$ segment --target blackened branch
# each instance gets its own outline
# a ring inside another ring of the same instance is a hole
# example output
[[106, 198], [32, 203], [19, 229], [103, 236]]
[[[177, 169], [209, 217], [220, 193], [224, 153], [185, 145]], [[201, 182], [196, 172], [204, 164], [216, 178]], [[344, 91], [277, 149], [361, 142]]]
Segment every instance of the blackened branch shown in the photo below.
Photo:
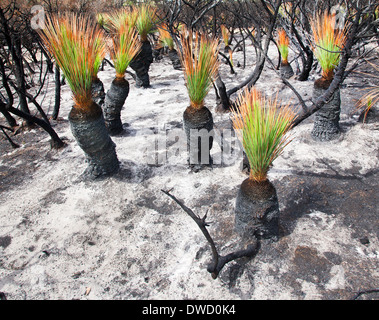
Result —
[[379, 288], [374, 288], [372, 289], [364, 290], [357, 292], [355, 296], [351, 299], [353, 300], [357, 300], [360, 296], [364, 294], [377, 293], [379, 292]]
[[197, 215], [189, 208], [180, 201], [173, 195], [171, 194], [171, 190], [166, 191], [162, 189], [161, 191], [171, 198], [193, 219], [196, 223], [209, 243], [211, 247], [212, 253], [212, 261], [209, 265], [207, 269], [208, 272], [211, 273], [213, 279], [217, 278], [219, 273], [225, 265], [229, 262], [243, 257], [247, 257], [251, 258], [255, 256], [258, 252], [260, 248], [260, 244], [259, 240], [255, 245], [250, 245], [245, 249], [239, 250], [235, 252], [230, 253], [225, 256], [221, 256], [218, 252], [215, 244], [206, 227], [210, 225], [206, 221], [207, 215], [206, 213], [202, 219]]

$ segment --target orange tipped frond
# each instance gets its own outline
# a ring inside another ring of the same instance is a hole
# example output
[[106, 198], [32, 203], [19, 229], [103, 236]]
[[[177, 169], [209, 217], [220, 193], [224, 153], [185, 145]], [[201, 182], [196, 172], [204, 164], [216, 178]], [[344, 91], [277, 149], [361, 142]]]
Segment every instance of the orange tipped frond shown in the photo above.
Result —
[[[357, 104], [357, 110], [364, 109], [364, 123], [365, 121], [368, 113], [371, 108], [376, 105], [379, 105], [379, 85], [375, 86], [371, 86], [367, 88], [362, 89], [362, 90], [367, 92], [366, 93], [362, 95]], [[368, 61], [367, 61], [372, 67], [375, 72], [379, 74], [379, 65], [374, 64]], [[366, 75], [370, 76], [376, 79], [379, 79], [379, 76], [375, 74], [375, 75], [368, 73], [356, 71], [357, 72]]]
[[162, 24], [158, 29], [159, 33], [160, 41], [163, 46], [167, 46], [170, 50], [173, 50], [174, 48], [174, 41], [170, 33], [166, 24]]
[[194, 35], [191, 31], [184, 29], [180, 35], [183, 51], [184, 52], [178, 52], [183, 66], [186, 84], [187, 89], [192, 106], [196, 108], [201, 108], [204, 104], [204, 100], [210, 89], [212, 82], [216, 75], [219, 67], [218, 56], [218, 41], [214, 39], [210, 39], [204, 35], [200, 35], [197, 31]]
[[135, 28], [138, 12], [134, 10], [128, 8], [124, 8], [116, 11], [108, 15], [107, 19], [108, 23], [108, 30], [112, 33], [117, 33], [121, 26], [123, 25], [127, 25], [131, 29]]
[[283, 63], [288, 63], [289, 44], [289, 39], [284, 29], [280, 28], [278, 31], [278, 46], [280, 53], [281, 54]]
[[229, 41], [230, 33], [228, 29], [227, 29], [225, 25], [221, 25], [220, 27], [222, 36], [225, 46], [229, 46], [230, 45]]
[[144, 4], [144, 3], [140, 5], [135, 8], [138, 13], [136, 21], [136, 27], [139, 34], [141, 38], [141, 41], [147, 41], [147, 37], [150, 33], [154, 32], [156, 27], [157, 13], [157, 9], [149, 4]]
[[336, 29], [336, 20], [334, 16], [326, 12], [318, 18], [311, 20], [311, 24], [314, 40], [313, 50], [316, 57], [322, 68], [322, 76], [327, 80], [331, 80], [334, 70], [339, 63], [340, 59], [341, 51], [345, 45], [347, 33], [347, 26], [342, 30]]
[[111, 52], [111, 57], [114, 62], [114, 66], [116, 71], [116, 78], [123, 78], [125, 74], [126, 70], [134, 56], [138, 54], [141, 49], [142, 44], [138, 38], [138, 34], [134, 28], [131, 28], [129, 24], [125, 23], [120, 23], [117, 27], [112, 37], [113, 42], [113, 46]]
[[103, 39], [104, 35], [95, 22], [89, 18], [72, 13], [59, 16], [46, 17], [45, 25], [45, 29], [39, 31], [41, 38], [65, 76], [73, 94], [74, 103], [76, 108], [87, 109], [92, 105], [92, 100], [91, 87], [93, 78], [96, 74], [98, 69], [99, 63], [105, 53], [105, 48], [103, 44]]
[[256, 181], [261, 182], [267, 180], [267, 175], [272, 162], [279, 156], [290, 141], [287, 134], [291, 127], [296, 116], [290, 105], [281, 106], [277, 98], [273, 99], [267, 99], [258, 91], [254, 88], [250, 89], [246, 88], [238, 97], [236, 106], [232, 111], [232, 121], [238, 137], [242, 144], [250, 164], [250, 178]]

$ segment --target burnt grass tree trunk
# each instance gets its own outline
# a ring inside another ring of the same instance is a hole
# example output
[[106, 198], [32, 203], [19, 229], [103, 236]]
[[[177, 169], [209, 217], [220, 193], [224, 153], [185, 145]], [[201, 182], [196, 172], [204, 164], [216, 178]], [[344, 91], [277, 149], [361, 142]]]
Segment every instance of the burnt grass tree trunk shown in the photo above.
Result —
[[279, 205], [276, 190], [272, 183], [268, 180], [262, 182], [258, 182], [250, 178], [248, 178], [242, 182], [237, 195], [235, 209], [235, 230], [245, 239], [269, 239], [275, 241], [279, 239]]
[[88, 162], [88, 166], [84, 172], [82, 177], [92, 179], [102, 176], [107, 176], [117, 172], [119, 168], [119, 163], [115, 149], [115, 145], [111, 139], [105, 126], [102, 110], [97, 104], [93, 103], [90, 112], [86, 111], [84, 112], [76, 108], [72, 108], [69, 115], [69, 120], [72, 132], [78, 144], [85, 154]]
[[138, 55], [131, 60], [130, 66], [136, 73], [136, 87], [142, 87], [146, 88], [150, 87], [150, 81], [148, 72], [150, 66], [153, 61], [152, 47], [149, 41], [142, 41], [141, 51], [137, 54]]
[[105, 125], [107, 129], [109, 134], [112, 136], [120, 134], [123, 130], [123, 126], [121, 120], [121, 111], [124, 105], [126, 99], [129, 93], [129, 82], [124, 78], [115, 78], [112, 82], [111, 86], [106, 95], [103, 107]]
[[287, 79], [291, 78], [294, 74], [293, 70], [291, 66], [288, 62], [283, 62], [282, 60], [280, 67], [280, 75], [286, 79]]
[[[340, 97], [340, 89], [338, 88], [334, 93], [332, 97], [325, 103], [323, 107], [318, 110], [315, 114], [314, 126], [311, 133], [312, 137], [316, 140], [321, 141], [330, 141], [338, 138], [340, 134], [340, 126], [339, 128], [341, 98]], [[324, 81], [323, 79], [315, 80], [313, 91], [313, 95], [312, 98], [315, 102], [319, 97], [323, 95], [328, 88], [331, 81]]]
[[61, 89], [60, 70], [59, 68], [56, 64], [55, 69], [55, 100], [54, 109], [52, 114], [52, 118], [53, 120], [57, 120], [60, 108], [61, 98]]
[[212, 166], [212, 159], [210, 154], [213, 144], [213, 117], [208, 108], [204, 107], [200, 108], [200, 109], [190, 106], [183, 112], [183, 120], [184, 128], [187, 138], [187, 148], [189, 152], [189, 157], [188, 161], [191, 168], [195, 169], [199, 169], [205, 166]]
[[176, 50], [174, 49], [170, 50], [169, 49], [168, 55], [170, 59], [175, 70], [182, 70], [182, 66], [180, 60], [180, 59]]

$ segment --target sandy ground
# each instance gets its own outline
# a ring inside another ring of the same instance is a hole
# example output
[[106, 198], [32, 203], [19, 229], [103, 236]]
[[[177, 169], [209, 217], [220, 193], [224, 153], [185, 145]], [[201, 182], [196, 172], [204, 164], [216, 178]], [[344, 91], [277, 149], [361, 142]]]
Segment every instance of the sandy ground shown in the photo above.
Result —
[[[341, 137], [336, 141], [324, 143], [314, 141], [310, 136], [312, 117], [293, 130], [293, 140], [273, 165], [268, 176], [277, 189], [281, 212], [281, 237], [277, 243], [263, 243], [259, 253], [252, 259], [242, 259], [228, 263], [214, 281], [206, 269], [211, 257], [209, 246], [194, 221], [160, 190], [169, 190], [196, 213], [202, 216], [207, 212], [211, 224], [209, 229], [222, 255], [239, 248], [239, 236], [233, 231], [235, 198], [240, 184], [247, 176], [241, 169], [241, 158], [236, 158], [197, 173], [191, 172], [186, 163], [186, 154], [175, 140], [175, 135], [182, 135], [182, 115], [189, 102], [182, 73], [173, 69], [170, 60], [166, 58], [151, 65], [150, 74], [152, 87], [148, 89], [135, 88], [133, 78], [127, 76], [132, 87], [121, 115], [126, 132], [113, 139], [121, 165], [120, 172], [115, 176], [94, 181], [83, 181], [80, 176], [86, 167], [83, 153], [72, 136], [67, 118], [71, 105], [70, 89], [63, 86], [61, 118], [53, 123], [55, 129], [68, 145], [60, 150], [50, 150], [48, 135], [36, 128], [12, 137], [22, 148], [14, 149], [0, 136], [1, 153], [0, 164], [0, 290], [8, 300], [37, 299], [135, 299], [139, 300], [166, 299], [225, 299], [229, 300], [252, 299], [351, 299], [359, 291], [379, 287], [378, 148], [379, 134], [377, 121], [362, 125], [352, 113], [359, 92], [355, 85], [361, 78], [349, 78], [341, 89], [342, 96]], [[297, 101], [291, 90], [283, 85], [274, 71], [267, 66], [256, 86], [270, 95], [280, 91], [280, 97]], [[228, 88], [242, 80], [255, 67], [252, 53], [248, 57], [246, 69], [236, 68], [237, 74], [231, 76], [226, 65], [222, 65], [222, 76]], [[213, 113], [216, 128], [229, 126], [229, 115], [215, 112], [215, 95], [212, 89], [205, 103]], [[289, 81], [309, 100], [314, 79], [318, 75], [314, 70], [308, 82]], [[43, 103], [45, 109], [50, 115], [54, 101], [53, 80], [50, 80]], [[151, 155], [164, 156], [166, 148], [155, 141], [166, 134], [170, 160], [152, 163]], [[99, 75], [107, 90], [115, 74], [108, 65]], [[363, 294], [359, 299], [379, 299], [378, 293]], [[212, 151], [214, 158], [220, 156], [220, 147], [217, 143]], [[241, 53], [235, 53], [235, 61], [242, 61]], [[276, 54], [274, 48], [269, 54], [274, 58]]]

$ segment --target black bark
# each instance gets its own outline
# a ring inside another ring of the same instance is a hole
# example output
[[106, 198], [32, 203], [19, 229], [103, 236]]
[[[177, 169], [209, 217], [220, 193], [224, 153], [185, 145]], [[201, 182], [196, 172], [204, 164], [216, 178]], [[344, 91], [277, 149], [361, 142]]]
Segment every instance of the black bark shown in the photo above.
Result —
[[142, 87], [146, 88], [150, 87], [150, 79], [148, 74], [150, 66], [153, 61], [152, 47], [149, 41], [143, 41], [142, 44], [141, 51], [137, 55], [137, 56], [133, 58], [129, 65], [136, 73], [136, 87]]
[[94, 104], [91, 108], [91, 112], [83, 112], [73, 107], [69, 115], [69, 120], [72, 132], [78, 144], [85, 154], [87, 159], [88, 165], [87, 169], [83, 173], [84, 178], [94, 179], [103, 176], [108, 176], [117, 172], [119, 168], [119, 162], [116, 154], [115, 145], [111, 139], [105, 126], [104, 120], [101, 108], [98, 105]]
[[7, 121], [9, 125], [9, 126], [14, 127], [18, 124], [17, 123], [14, 117], [10, 114], [6, 108], [6, 105], [0, 101], [0, 111], [3, 115]]
[[176, 50], [174, 48], [173, 50], [169, 50], [168, 55], [170, 59], [175, 70], [182, 70], [182, 66], [180, 60], [180, 59]]
[[286, 79], [287, 79], [291, 78], [294, 74], [293, 70], [290, 64], [288, 63], [284, 63], [282, 62], [280, 66], [280, 76]]
[[231, 108], [232, 105], [230, 101], [229, 95], [227, 94], [226, 87], [219, 74], [220, 73], [217, 73], [215, 83], [214, 82], [217, 92], [217, 94], [218, 98], [216, 110], [218, 112], [229, 112]]
[[[54, 130], [50, 125], [50, 124], [41, 119], [31, 115], [11, 106], [10, 105], [7, 109], [9, 112], [26, 120], [30, 123], [34, 123], [41, 127], [42, 128], [49, 134], [52, 139], [51, 143], [51, 147], [56, 149], [60, 148], [64, 146], [64, 142], [62, 141]], [[1, 106], [1, 102], [0, 100], [0, 104]]]
[[55, 69], [55, 101], [54, 108], [52, 116], [52, 119], [55, 120], [58, 118], [59, 110], [60, 110], [61, 94], [61, 87], [60, 74], [60, 70], [58, 66], [56, 66]]
[[123, 130], [123, 126], [121, 120], [121, 111], [123, 107], [129, 92], [129, 83], [125, 78], [120, 79], [116, 78], [112, 82], [111, 86], [106, 95], [103, 107], [103, 111], [104, 115], [105, 125], [110, 135], [112, 136], [120, 134]]
[[0, 124], [0, 128], [3, 133], [13, 148], [19, 148], [20, 146], [12, 141], [12, 140], [9, 136], [4, 129], [7, 129], [11, 131], [13, 130], [10, 128], [5, 127], [1, 125]]
[[279, 205], [275, 187], [267, 180], [263, 182], [256, 182], [248, 177], [241, 185], [237, 195], [235, 209], [235, 227], [237, 232], [245, 239], [251, 239], [255, 237], [258, 239], [271, 239], [275, 241], [279, 238]]
[[[7, 45], [11, 54], [14, 64], [14, 72], [17, 84], [17, 92], [19, 96], [21, 110], [25, 113], [30, 113], [30, 112], [26, 98], [26, 88], [24, 70], [22, 59], [21, 48], [21, 39], [19, 34], [14, 34], [13, 40], [11, 36], [11, 32], [9, 29], [8, 22], [5, 16], [2, 8], [0, 6], [0, 21], [2, 28], [4, 38]], [[27, 125], [31, 124], [29, 120], [27, 120]]]
[[204, 166], [212, 165], [212, 159], [210, 154], [213, 144], [213, 119], [212, 114], [206, 106], [199, 109], [188, 107], [183, 114], [183, 120], [184, 128], [187, 138], [187, 146], [189, 154], [189, 163], [192, 168], [199, 169]]
[[[314, 126], [311, 134], [314, 139], [320, 141], [330, 141], [338, 138], [340, 134], [340, 129], [339, 125], [341, 106], [340, 89], [337, 89], [332, 96], [315, 114]], [[323, 95], [327, 89], [320, 88], [315, 84], [313, 91], [313, 101], [317, 101], [317, 99]]]

